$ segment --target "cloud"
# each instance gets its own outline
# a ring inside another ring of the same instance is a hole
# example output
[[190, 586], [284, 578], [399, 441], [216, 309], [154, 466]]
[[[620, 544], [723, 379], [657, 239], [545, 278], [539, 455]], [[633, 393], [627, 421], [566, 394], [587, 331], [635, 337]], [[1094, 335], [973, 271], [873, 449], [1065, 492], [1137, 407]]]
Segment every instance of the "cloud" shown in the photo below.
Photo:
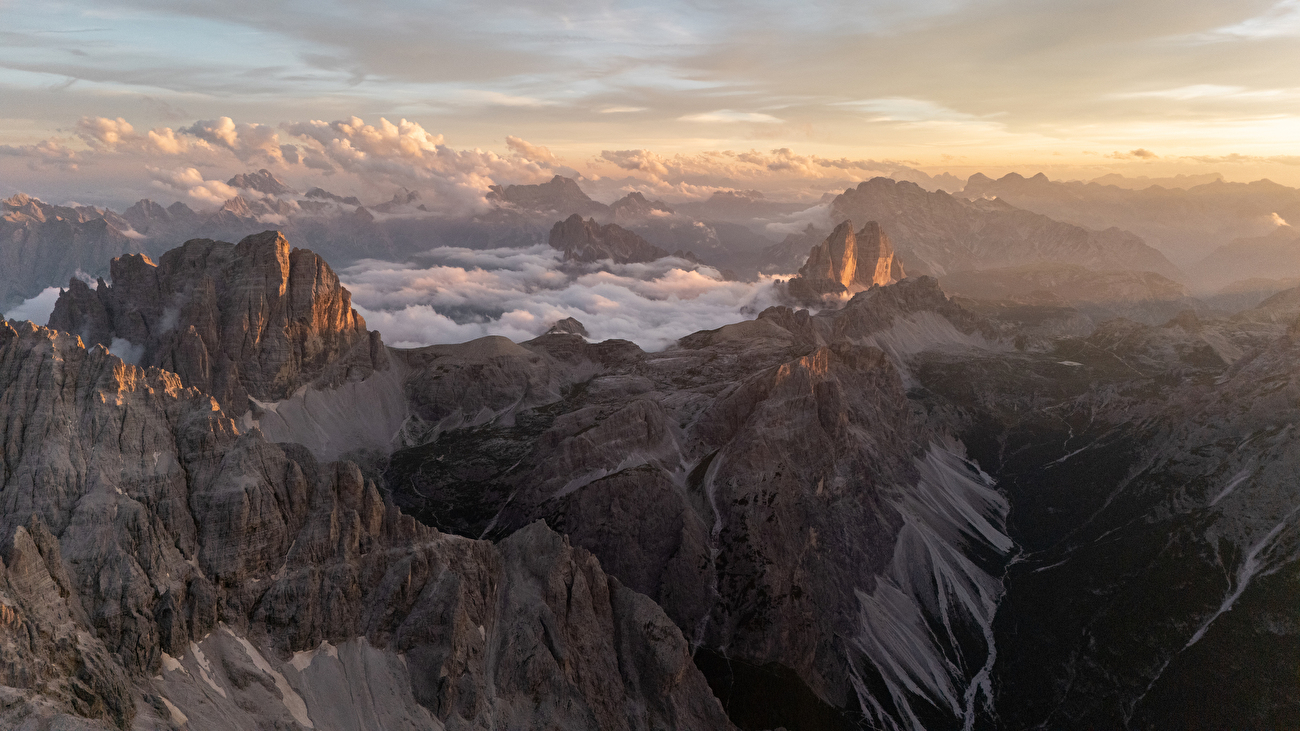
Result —
[[201, 120], [186, 128], [180, 129], [182, 133], [196, 137], [205, 142], [230, 150], [240, 161], [263, 160], [275, 163], [285, 162], [277, 131], [268, 125], [253, 123], [236, 123], [229, 117], [222, 117], [215, 120]]
[[[442, 136], [430, 133], [419, 124], [402, 118], [396, 125], [383, 117], [374, 126], [356, 117], [328, 123], [318, 120], [280, 125], [286, 133], [307, 142], [303, 160], [310, 167], [334, 166], [372, 181], [376, 179], [415, 188], [433, 188], [432, 204], [444, 210], [464, 210], [486, 206], [485, 196], [492, 184], [541, 182], [551, 175], [543, 166], [519, 153], [521, 147], [514, 145], [515, 157], [504, 157], [487, 150], [455, 150], [446, 145]], [[551, 154], [543, 148], [518, 140], [536, 155]]]
[[1149, 160], [1158, 159], [1159, 156], [1153, 152], [1144, 148], [1140, 148], [1125, 152], [1116, 151], [1104, 157], [1115, 159], [1132, 159]]
[[122, 142], [131, 140], [135, 138], [133, 126], [124, 119], [120, 117], [112, 119], [101, 117], [81, 117], [76, 126], [76, 134], [92, 147], [112, 149]]
[[611, 106], [599, 110], [599, 113], [606, 114], [613, 114], [632, 113], [646, 111], [647, 107], [629, 106]]
[[679, 121], [709, 123], [732, 123], [741, 122], [765, 124], [782, 123], [783, 120], [768, 114], [749, 112], [740, 112], [727, 109], [723, 109], [710, 112], [693, 114], [678, 117]]
[[1113, 94], [1109, 98], [1117, 99], [1153, 99], [1177, 101], [1198, 101], [1202, 100], [1225, 101], [1256, 101], [1269, 102], [1300, 97], [1300, 90], [1292, 88], [1253, 89], [1243, 86], [1208, 84], [1196, 84], [1173, 88]]
[[154, 187], [183, 193], [194, 200], [211, 204], [219, 204], [238, 195], [238, 190], [218, 180], [206, 180], [198, 169], [192, 167], [167, 170], [151, 166], [147, 169], [153, 179]]
[[30, 165], [40, 164], [54, 166], [69, 171], [74, 171], [78, 169], [77, 161], [81, 158], [77, 152], [66, 147], [57, 139], [48, 139], [31, 145], [0, 145], [0, 156], [27, 158]]
[[526, 249], [473, 250], [447, 247], [431, 250], [416, 265], [363, 261], [339, 273], [370, 328], [380, 331], [388, 344], [407, 347], [443, 342], [460, 342], [488, 335], [503, 335], [517, 341], [541, 335], [554, 321], [571, 316], [581, 320], [595, 339], [626, 338], [650, 350], [662, 349], [688, 333], [714, 328], [753, 316], [776, 301], [772, 279], [749, 283], [723, 281], [716, 271], [669, 258], [652, 263], [571, 269], [561, 264], [560, 253], [543, 244]]
[[1290, 227], [1290, 224], [1276, 212], [1272, 212], [1270, 216], [1272, 222], [1279, 227]]
[[1300, 0], [1281, 0], [1264, 13], [1233, 24], [1220, 27], [1206, 33], [1193, 36], [1194, 40], [1208, 41], [1251, 40], [1300, 36]]
[[60, 287], [48, 287], [35, 296], [25, 301], [4, 313], [3, 319], [28, 320], [38, 325], [45, 325], [48, 321], [61, 291]]
[[534, 145], [518, 137], [512, 136], [506, 136], [506, 146], [521, 158], [535, 162], [548, 164], [559, 162], [547, 147]]
[[1217, 165], [1222, 164], [1277, 164], [1291, 166], [1300, 166], [1300, 155], [1283, 155], [1265, 156], [1247, 155], [1235, 153], [1225, 155], [1215, 156], [1209, 155], [1187, 156], [1182, 159], [1201, 163]]

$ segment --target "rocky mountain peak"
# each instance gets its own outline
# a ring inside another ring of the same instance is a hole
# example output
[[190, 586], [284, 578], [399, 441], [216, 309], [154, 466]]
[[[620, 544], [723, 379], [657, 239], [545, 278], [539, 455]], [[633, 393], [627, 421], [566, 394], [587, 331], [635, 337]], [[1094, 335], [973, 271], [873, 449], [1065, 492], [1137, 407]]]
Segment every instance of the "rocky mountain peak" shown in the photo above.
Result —
[[673, 214], [672, 209], [661, 200], [650, 201], [640, 191], [634, 191], [610, 205], [610, 209], [616, 218], [631, 219], [643, 218], [652, 215], [656, 212], [664, 214]]
[[179, 374], [185, 384], [214, 395], [231, 415], [238, 416], [250, 409], [249, 398], [277, 402], [309, 383], [323, 387], [361, 378], [387, 366], [387, 356], [377, 333], [367, 332], [364, 321], [350, 306], [350, 295], [326, 262], [310, 250], [292, 248], [278, 231], [265, 231], [234, 244], [198, 238], [164, 254], [156, 264], [143, 254], [118, 257], [111, 262], [112, 286], [100, 281], [96, 291], [75, 278], [61, 294], [49, 321], [51, 327], [79, 335], [89, 344], [100, 344], [141, 365], [161, 367]]
[[296, 195], [297, 191], [286, 185], [265, 168], [253, 173], [244, 173], [236, 175], [226, 182], [232, 187], [255, 191], [267, 195], [275, 196], [282, 195]]
[[546, 334], [573, 334], [585, 337], [590, 337], [589, 333], [583, 324], [575, 318], [569, 317], [558, 321], [549, 328]]
[[564, 220], [556, 223], [551, 230], [548, 243], [554, 248], [564, 252], [564, 261], [590, 262], [607, 259], [620, 263], [648, 262], [667, 256], [668, 252], [653, 245], [637, 234], [615, 224], [600, 225], [593, 219], [584, 219], [577, 213]]
[[536, 211], [553, 211], [561, 213], [576, 213], [587, 215], [608, 212], [608, 207], [593, 200], [584, 192], [575, 180], [557, 174], [549, 182], [533, 185], [491, 186], [488, 199], [511, 204], [527, 210]]
[[905, 278], [901, 262], [897, 258], [890, 240], [876, 221], [870, 221], [856, 234], [851, 221], [842, 221], [821, 244], [813, 247], [797, 278], [791, 280], [789, 292], [799, 301], [818, 299], [825, 295], [858, 292], [876, 285], [886, 285]]
[[313, 199], [322, 199], [354, 206], [361, 206], [361, 201], [354, 196], [343, 197], [318, 187], [312, 187], [305, 195], [306, 198]]

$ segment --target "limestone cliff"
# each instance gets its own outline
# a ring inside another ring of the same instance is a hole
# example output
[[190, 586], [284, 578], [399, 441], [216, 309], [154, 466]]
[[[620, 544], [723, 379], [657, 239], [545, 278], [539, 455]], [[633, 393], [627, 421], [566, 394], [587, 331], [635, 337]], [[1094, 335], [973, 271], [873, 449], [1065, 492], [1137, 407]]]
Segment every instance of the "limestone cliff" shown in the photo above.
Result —
[[796, 302], [817, 304], [828, 295], [835, 296], [854, 293], [878, 285], [887, 285], [906, 277], [902, 265], [896, 256], [890, 239], [875, 221], [870, 221], [855, 234], [851, 220], [840, 223], [822, 243], [812, 248], [798, 275], [787, 283], [787, 292]]
[[537, 523], [496, 545], [439, 534], [387, 504], [352, 463], [319, 463], [303, 448], [270, 444], [256, 431], [243, 433], [213, 399], [167, 371], [130, 365], [98, 346], [86, 350], [77, 336], [24, 324], [0, 324], [0, 443], [4, 444], [0, 500], [0, 724], [7, 728], [404, 729], [484, 728], [663, 729], [729, 728], [721, 707], [692, 663], [685, 640], [654, 603], [606, 575], [593, 556]]
[[[987, 479], [962, 459], [962, 446], [930, 428], [908, 403], [909, 359], [932, 348], [994, 347], [987, 325], [948, 300], [930, 277], [862, 291], [842, 309], [819, 314], [772, 307], [756, 319], [689, 336], [668, 351], [648, 354], [626, 340], [598, 343], [558, 330], [519, 345], [496, 338], [405, 353], [401, 359], [423, 375], [408, 382], [427, 423], [440, 425], [434, 442], [398, 451], [387, 464], [386, 481], [396, 503], [439, 528], [469, 536], [503, 537], [539, 518], [597, 555], [608, 572], [656, 600], [697, 647], [696, 657], [739, 724], [751, 728], [851, 728], [865, 717], [886, 728], [913, 713], [951, 721], [964, 715], [960, 698], [990, 692], [973, 681], [993, 655], [986, 635], [999, 594], [997, 562], [1011, 547], [999, 528], [1007, 510]], [[974, 635], [938, 638], [923, 630], [942, 615], [955, 618]], [[940, 668], [921, 685], [904, 668], [917, 661]], [[964, 588], [961, 597], [933, 592], [929, 576]], [[970, 536], [968, 518], [981, 526]]]
[[112, 286], [100, 280], [96, 291], [75, 278], [60, 296], [50, 320], [50, 327], [81, 336], [88, 345], [102, 345], [141, 366], [156, 366], [177, 373], [185, 384], [215, 396], [230, 415], [239, 416], [250, 408], [249, 398], [275, 402], [310, 384], [325, 386], [359, 379], [387, 366], [386, 352], [376, 333], [367, 332], [363, 319], [351, 308], [350, 295], [326, 262], [308, 249], [292, 249], [281, 233], [269, 231], [232, 244], [197, 238], [164, 254], [156, 264], [144, 255], [123, 256], [111, 262]]

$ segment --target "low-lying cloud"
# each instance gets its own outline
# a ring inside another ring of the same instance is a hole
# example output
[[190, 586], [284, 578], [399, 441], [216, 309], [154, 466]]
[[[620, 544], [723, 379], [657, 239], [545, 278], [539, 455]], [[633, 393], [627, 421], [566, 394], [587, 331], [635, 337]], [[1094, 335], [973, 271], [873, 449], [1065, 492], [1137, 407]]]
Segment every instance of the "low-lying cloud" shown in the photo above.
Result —
[[413, 263], [402, 264], [365, 260], [339, 273], [370, 328], [380, 331], [388, 344], [399, 347], [461, 342], [489, 335], [501, 335], [520, 342], [541, 334], [557, 321], [571, 316], [583, 322], [593, 339], [623, 338], [650, 350], [662, 349], [686, 334], [751, 318], [777, 301], [772, 278], [750, 283], [723, 281], [718, 271], [671, 258], [649, 263], [575, 268], [562, 262], [558, 252], [543, 244], [525, 249], [475, 250], [447, 247], [432, 250]]

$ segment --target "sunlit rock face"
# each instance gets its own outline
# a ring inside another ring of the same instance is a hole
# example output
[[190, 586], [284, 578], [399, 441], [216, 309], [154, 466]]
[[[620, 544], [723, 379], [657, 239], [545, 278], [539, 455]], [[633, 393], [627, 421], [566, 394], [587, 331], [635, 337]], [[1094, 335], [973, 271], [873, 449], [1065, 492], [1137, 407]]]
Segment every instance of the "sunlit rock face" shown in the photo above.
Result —
[[58, 300], [49, 326], [81, 336], [88, 345], [101, 344], [135, 364], [165, 368], [180, 375], [184, 383], [216, 397], [228, 414], [239, 416], [250, 408], [249, 397], [262, 401], [281, 401], [305, 385], [334, 385], [363, 378], [387, 365], [386, 352], [376, 333], [367, 332], [364, 320], [351, 308], [350, 295], [326, 262], [308, 249], [292, 249], [283, 235], [271, 230], [232, 244], [198, 238], [164, 254], [156, 264], [141, 254], [112, 260], [112, 285], [101, 280], [95, 291], [75, 278]]
[[798, 303], [816, 304], [848, 294], [852, 294], [877, 285], [887, 285], [906, 277], [901, 262], [897, 259], [890, 239], [875, 221], [871, 221], [855, 234], [852, 221], [844, 221], [838, 225], [824, 241], [810, 250], [804, 264], [799, 270], [799, 275], [788, 282], [787, 291], [790, 297]]
[[7, 728], [141, 729], [356, 728], [453, 729], [483, 728], [668, 729], [730, 728], [722, 707], [692, 663], [686, 640], [656, 605], [604, 573], [594, 557], [538, 522], [496, 544], [440, 534], [385, 503], [376, 486], [351, 462], [320, 463], [300, 446], [268, 444], [257, 431], [245, 433], [206, 395], [163, 369], [134, 367], [97, 345], [87, 350], [77, 336], [24, 324], [0, 324], [0, 443], [5, 444], [0, 492], [0, 686], [0, 724]]

